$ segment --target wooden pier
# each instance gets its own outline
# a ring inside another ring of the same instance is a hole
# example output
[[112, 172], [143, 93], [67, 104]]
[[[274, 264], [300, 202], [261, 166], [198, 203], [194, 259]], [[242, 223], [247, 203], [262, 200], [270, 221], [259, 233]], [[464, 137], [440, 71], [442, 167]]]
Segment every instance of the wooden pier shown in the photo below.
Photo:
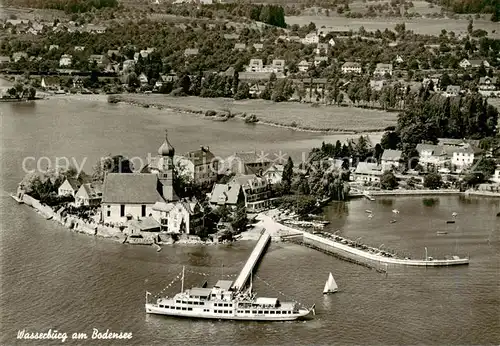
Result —
[[259, 261], [262, 257], [271, 239], [271, 235], [264, 230], [261, 235], [258, 241], [248, 259], [237, 278], [232, 285], [232, 289], [236, 291], [241, 291], [245, 286], [250, 278], [251, 273], [253, 272], [257, 265]]

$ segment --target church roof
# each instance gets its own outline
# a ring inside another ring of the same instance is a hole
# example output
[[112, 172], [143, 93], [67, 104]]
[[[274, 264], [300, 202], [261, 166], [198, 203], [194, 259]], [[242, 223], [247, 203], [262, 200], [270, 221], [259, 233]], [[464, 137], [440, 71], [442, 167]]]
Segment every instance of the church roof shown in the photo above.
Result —
[[104, 182], [103, 195], [102, 203], [134, 204], [153, 204], [159, 201], [165, 201], [159, 192], [159, 183], [156, 174], [120, 173], [110, 173], [106, 175]]
[[158, 150], [158, 154], [162, 156], [168, 156], [173, 157], [175, 153], [175, 150], [168, 140], [167, 131], [165, 131], [165, 140]]

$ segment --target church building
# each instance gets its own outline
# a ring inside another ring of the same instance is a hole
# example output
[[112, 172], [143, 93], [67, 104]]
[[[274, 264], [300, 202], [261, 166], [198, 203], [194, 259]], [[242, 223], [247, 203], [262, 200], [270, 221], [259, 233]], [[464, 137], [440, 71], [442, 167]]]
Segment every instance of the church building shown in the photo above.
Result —
[[133, 220], [135, 230], [140, 227], [141, 223], [147, 224], [149, 229], [157, 229], [151, 226], [155, 221], [158, 225], [158, 229], [171, 233], [190, 233], [191, 216], [199, 212], [199, 207], [197, 203], [179, 199], [173, 188], [174, 173], [173, 160], [175, 152], [166, 135], [165, 140], [158, 150], [158, 169], [153, 173], [110, 173], [105, 176], [102, 199], [102, 222], [111, 224], [125, 226]]

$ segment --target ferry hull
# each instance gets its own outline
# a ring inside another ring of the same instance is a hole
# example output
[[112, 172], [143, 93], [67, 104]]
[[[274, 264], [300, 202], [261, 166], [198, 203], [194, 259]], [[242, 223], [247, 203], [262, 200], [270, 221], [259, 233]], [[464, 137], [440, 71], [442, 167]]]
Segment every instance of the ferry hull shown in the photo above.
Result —
[[206, 313], [194, 311], [183, 311], [160, 308], [153, 304], [145, 304], [146, 313], [178, 317], [205, 319], [228, 320], [255, 321], [291, 321], [305, 318], [310, 314], [310, 310], [300, 309], [298, 313], [283, 315], [277, 315], [243, 314], [236, 314], [238, 313], [216, 315], [213, 313]]

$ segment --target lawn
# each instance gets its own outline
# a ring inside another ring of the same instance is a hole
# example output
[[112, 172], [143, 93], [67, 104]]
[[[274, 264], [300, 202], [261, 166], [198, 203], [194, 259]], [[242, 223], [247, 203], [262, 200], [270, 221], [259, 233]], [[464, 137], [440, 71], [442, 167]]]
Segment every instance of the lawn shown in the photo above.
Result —
[[[354, 19], [333, 15], [329, 17], [323, 16], [292, 16], [286, 17], [286, 23], [290, 25], [296, 24], [301, 25], [306, 25], [312, 22], [316, 24], [316, 27], [329, 26], [345, 26], [356, 32], [362, 26], [368, 31], [385, 30], [385, 28], [394, 29], [395, 25], [399, 23], [405, 23], [406, 29], [415, 31], [415, 33], [433, 35], [439, 35], [442, 29], [456, 32], [454, 34], [467, 33], [468, 20], [464, 19], [451, 19], [441, 18], [437, 19], [427, 18], [416, 18], [410, 19], [406, 18], [402, 19], [396, 18], [358, 18]], [[491, 38], [500, 38], [500, 29], [498, 24], [485, 19], [478, 19], [474, 21], [474, 29], [481, 29], [486, 30]]]
[[213, 99], [196, 97], [175, 97], [160, 95], [129, 94], [122, 96], [130, 101], [157, 105], [178, 110], [207, 112], [207, 110], [224, 111], [229, 111], [233, 113], [240, 113], [255, 114], [261, 122], [272, 124], [295, 127], [308, 130], [368, 132], [382, 130], [389, 126], [395, 126], [398, 114], [375, 110], [367, 110], [359, 108], [349, 107], [325, 106], [313, 107], [309, 104], [305, 104], [293, 102], [279, 103], [262, 100], [248, 100], [236, 101], [226, 98]]

